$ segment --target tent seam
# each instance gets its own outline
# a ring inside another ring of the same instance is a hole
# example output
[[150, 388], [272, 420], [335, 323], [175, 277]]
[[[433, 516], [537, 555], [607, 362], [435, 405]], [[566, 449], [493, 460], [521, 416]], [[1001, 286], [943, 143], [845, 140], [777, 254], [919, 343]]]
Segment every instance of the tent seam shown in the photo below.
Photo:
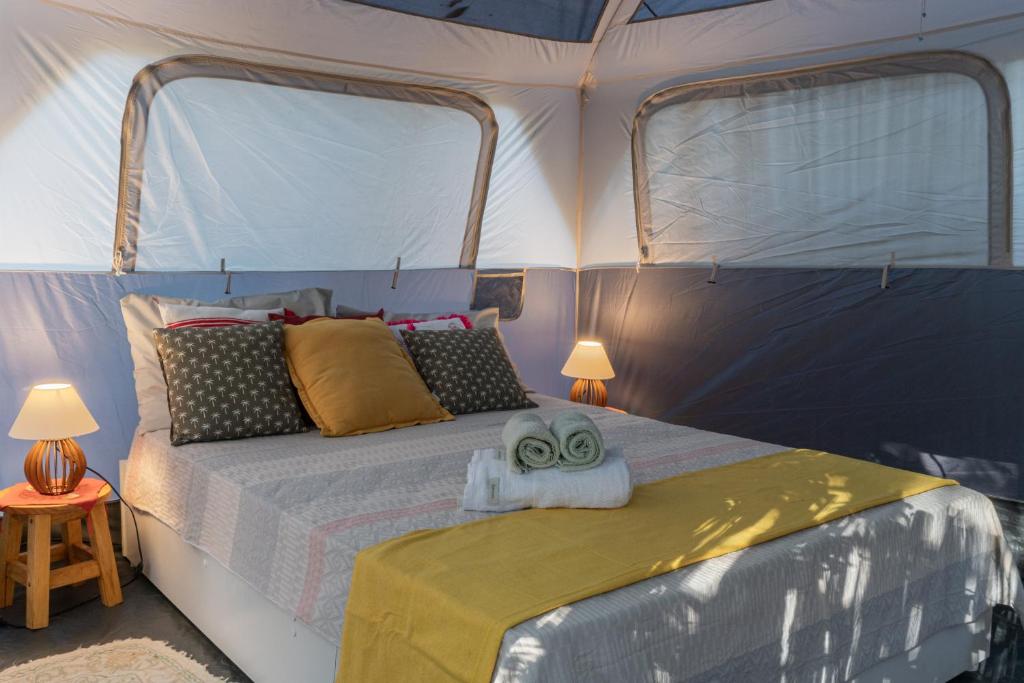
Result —
[[[594, 79], [592, 68], [598, 50], [616, 16], [628, 0], [617, 0], [613, 3], [609, 0], [605, 4], [603, 13], [591, 41], [591, 49], [585, 68], [578, 81], [578, 143], [576, 205], [576, 224], [575, 229], [576, 254], [574, 294], [574, 343], [579, 340], [580, 320], [579, 316], [580, 304], [580, 270], [582, 262], [584, 180], [584, 147], [585, 143], [584, 126], [585, 108], [588, 100], [587, 87]], [[630, 0], [638, 5], [641, 0]]]

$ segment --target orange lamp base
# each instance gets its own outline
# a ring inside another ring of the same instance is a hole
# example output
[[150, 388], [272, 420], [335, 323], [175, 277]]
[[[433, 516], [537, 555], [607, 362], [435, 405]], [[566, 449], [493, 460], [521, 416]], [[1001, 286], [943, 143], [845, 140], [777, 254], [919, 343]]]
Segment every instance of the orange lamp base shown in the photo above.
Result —
[[24, 472], [26, 479], [37, 492], [44, 495], [62, 495], [73, 492], [85, 475], [87, 462], [81, 448], [72, 438], [58, 440], [39, 440], [29, 451], [24, 462]]
[[577, 379], [570, 390], [569, 399], [574, 402], [583, 403], [601, 407], [607, 406], [607, 390], [603, 380]]

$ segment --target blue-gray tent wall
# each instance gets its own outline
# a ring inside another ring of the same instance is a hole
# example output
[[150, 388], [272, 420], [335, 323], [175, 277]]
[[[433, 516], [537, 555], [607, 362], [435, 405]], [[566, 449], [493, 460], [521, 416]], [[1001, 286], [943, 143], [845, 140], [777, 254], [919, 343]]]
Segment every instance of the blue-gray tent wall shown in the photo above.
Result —
[[647, 267], [583, 270], [580, 280], [580, 335], [603, 339], [618, 376], [608, 384], [610, 404], [653, 418], [790, 446], [815, 448], [949, 476], [989, 494], [1019, 499], [1024, 423], [1024, 272], [1009, 270], [895, 269], [890, 275], [890, 289], [880, 289], [881, 270], [721, 269], [716, 284], [708, 284], [709, 269]]

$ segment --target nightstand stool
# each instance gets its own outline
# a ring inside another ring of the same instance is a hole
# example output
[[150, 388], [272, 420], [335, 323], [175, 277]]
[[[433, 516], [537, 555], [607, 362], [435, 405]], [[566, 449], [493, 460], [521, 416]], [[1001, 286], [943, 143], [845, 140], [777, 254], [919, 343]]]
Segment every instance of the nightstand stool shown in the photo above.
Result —
[[[7, 607], [13, 603], [15, 582], [26, 586], [26, 628], [43, 629], [49, 624], [50, 589], [98, 578], [101, 603], [108, 607], [120, 604], [123, 599], [114, 555], [105, 503], [112, 490], [104, 482], [85, 478], [72, 493], [59, 496], [44, 496], [33, 490], [28, 484], [22, 483], [0, 491], [0, 509], [4, 514], [0, 540], [0, 606]], [[51, 530], [56, 526], [60, 528], [62, 542], [51, 545]], [[90, 543], [86, 545], [83, 540], [82, 520], [88, 522]], [[27, 552], [21, 552], [22, 533], [27, 528]], [[51, 563], [66, 561], [63, 566], [51, 569]]]

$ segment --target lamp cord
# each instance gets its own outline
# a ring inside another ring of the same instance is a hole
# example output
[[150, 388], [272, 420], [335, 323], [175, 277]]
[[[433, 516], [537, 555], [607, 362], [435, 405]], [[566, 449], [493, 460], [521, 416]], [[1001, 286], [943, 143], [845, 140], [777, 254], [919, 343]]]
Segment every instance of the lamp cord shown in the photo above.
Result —
[[[116, 487], [102, 474], [87, 466], [86, 470], [103, 480], [113, 491], [123, 506], [127, 508], [131, 514], [133, 525], [135, 529], [136, 542], [139, 555], [139, 563], [133, 566], [134, 571], [131, 577], [121, 585], [122, 590], [132, 583], [142, 574], [144, 563], [144, 558], [140, 535], [134, 509], [125, 501]], [[51, 619], [93, 602], [101, 596], [97, 595], [66, 607], [55, 612], [50, 615]], [[9, 622], [0, 615], [0, 627], [15, 629], [27, 629], [26, 625]], [[121, 523], [125, 523], [122, 518]]]

